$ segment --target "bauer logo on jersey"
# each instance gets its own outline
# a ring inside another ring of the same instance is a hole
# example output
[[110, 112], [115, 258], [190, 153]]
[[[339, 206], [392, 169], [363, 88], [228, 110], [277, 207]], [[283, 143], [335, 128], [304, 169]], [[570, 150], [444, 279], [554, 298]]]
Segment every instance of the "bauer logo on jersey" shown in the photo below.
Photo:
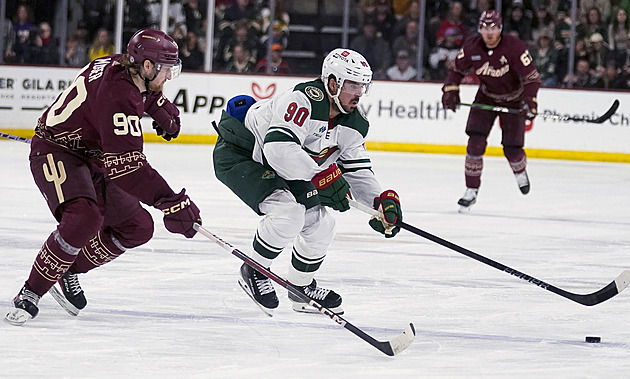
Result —
[[268, 170], [264, 172], [261, 178], [264, 179], [274, 179], [276, 176], [274, 171], [270, 171]]
[[322, 90], [316, 87], [312, 86], [307, 86], [305, 89], [305, 94], [314, 101], [321, 101], [324, 99], [324, 95]]

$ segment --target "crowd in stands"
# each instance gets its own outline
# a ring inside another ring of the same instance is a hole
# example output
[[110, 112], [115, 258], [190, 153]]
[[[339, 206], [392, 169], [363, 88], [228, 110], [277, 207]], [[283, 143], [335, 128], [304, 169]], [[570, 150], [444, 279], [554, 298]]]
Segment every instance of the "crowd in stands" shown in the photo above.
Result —
[[[630, 89], [630, 0], [579, 0], [577, 20], [570, 18], [571, 0], [508, 0], [502, 2], [503, 32], [515, 35], [529, 44], [531, 56], [543, 79], [543, 86], [615, 89]], [[415, 80], [420, 70], [423, 80], [444, 81], [448, 71], [448, 65], [458, 53], [465, 40], [476, 33], [479, 15], [485, 10], [495, 8], [492, 0], [426, 1], [426, 26], [423, 32], [419, 29], [421, 0], [351, 0], [359, 15], [353, 19], [357, 33], [351, 35], [348, 47], [363, 54], [370, 64], [377, 79], [402, 80]], [[61, 65], [80, 67], [92, 60], [115, 52], [112, 39], [116, 0], [69, 0], [71, 12], [67, 20], [68, 30], [65, 46], [60, 46], [54, 32], [54, 16], [58, 1], [52, 0], [8, 0], [5, 26], [0, 35], [4, 40], [4, 62], [18, 64]], [[290, 25], [292, 16], [285, 3], [301, 0], [275, 0], [275, 14], [271, 14], [267, 0], [216, 0], [213, 67], [214, 72], [292, 74], [292, 66], [282, 55], [291, 44]], [[178, 43], [184, 71], [203, 71], [208, 10], [206, 0], [171, 0], [168, 9], [168, 32]], [[133, 32], [144, 27], [160, 28], [162, 5], [160, 0], [125, 0], [123, 44], [127, 43]], [[569, 48], [572, 23], [576, 29], [573, 83], [569, 83]], [[422, 70], [417, 68], [419, 32], [424, 35]], [[272, 50], [267, 60], [267, 47]]]

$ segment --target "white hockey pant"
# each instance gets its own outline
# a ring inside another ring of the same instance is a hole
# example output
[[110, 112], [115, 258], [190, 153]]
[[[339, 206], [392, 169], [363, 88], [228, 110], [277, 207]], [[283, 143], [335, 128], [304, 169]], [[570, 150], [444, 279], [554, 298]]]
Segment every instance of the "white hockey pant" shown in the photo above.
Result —
[[289, 243], [293, 242], [292, 259], [287, 279], [294, 285], [303, 286], [310, 284], [316, 272], [325, 258], [326, 252], [334, 237], [335, 220], [323, 206], [316, 206], [306, 211], [304, 205], [298, 203], [290, 192], [285, 190], [276, 190], [259, 204], [259, 208], [265, 215], [258, 226], [254, 242], [254, 251], [253, 258], [264, 266], [269, 267], [273, 261]]

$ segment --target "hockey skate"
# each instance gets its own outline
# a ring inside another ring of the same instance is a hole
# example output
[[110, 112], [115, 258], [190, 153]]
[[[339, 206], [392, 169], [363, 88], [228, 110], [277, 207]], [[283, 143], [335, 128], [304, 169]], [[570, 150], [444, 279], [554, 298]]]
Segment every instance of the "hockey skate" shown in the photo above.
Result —
[[515, 173], [515, 177], [517, 181], [517, 183], [522, 194], [528, 194], [530, 190], [530, 184], [528, 176], [526, 171], [522, 171], [521, 173]]
[[476, 203], [476, 200], [478, 192], [478, 188], [467, 188], [465, 193], [462, 198], [458, 199], [458, 203], [460, 206], [459, 212], [462, 213], [469, 211], [471, 206]]
[[13, 308], [9, 311], [5, 317], [5, 321], [13, 325], [20, 326], [22, 325], [30, 319], [36, 317], [39, 310], [37, 306], [41, 297], [24, 287], [23, 286], [18, 294], [13, 300]]
[[[335, 313], [340, 315], [344, 313], [341, 307], [342, 300], [341, 296], [332, 290], [318, 287], [315, 279], [313, 279], [310, 285], [304, 286], [294, 286], [302, 293], [322, 306], [329, 309]], [[288, 295], [289, 299], [293, 302], [293, 310], [297, 312], [312, 313], [319, 313], [319, 310], [305, 302], [297, 296], [289, 292]]]
[[262, 311], [270, 317], [273, 316], [273, 310], [278, 307], [279, 301], [272, 283], [270, 279], [244, 263], [240, 268], [241, 278], [237, 281], [241, 287], [248, 295], [259, 307]]
[[72, 316], [77, 316], [82, 309], [88, 304], [78, 280], [77, 274], [66, 272], [59, 280], [49, 291], [49, 292], [58, 303]]

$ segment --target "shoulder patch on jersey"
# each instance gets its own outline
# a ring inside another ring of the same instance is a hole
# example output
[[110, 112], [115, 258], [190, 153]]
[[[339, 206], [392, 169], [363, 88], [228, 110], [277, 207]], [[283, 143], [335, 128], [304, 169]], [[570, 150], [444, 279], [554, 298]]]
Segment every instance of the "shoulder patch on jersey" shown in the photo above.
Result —
[[369, 129], [369, 123], [366, 117], [362, 111], [360, 107], [356, 107], [354, 111], [349, 114], [341, 114], [334, 118], [332, 122], [334, 126], [340, 125], [347, 127], [356, 131], [361, 134], [364, 139], [366, 137]]
[[319, 88], [310, 85], [306, 87], [305, 86], [304, 92], [308, 97], [314, 101], [318, 102], [323, 100], [324, 99], [324, 95], [323, 91]]

